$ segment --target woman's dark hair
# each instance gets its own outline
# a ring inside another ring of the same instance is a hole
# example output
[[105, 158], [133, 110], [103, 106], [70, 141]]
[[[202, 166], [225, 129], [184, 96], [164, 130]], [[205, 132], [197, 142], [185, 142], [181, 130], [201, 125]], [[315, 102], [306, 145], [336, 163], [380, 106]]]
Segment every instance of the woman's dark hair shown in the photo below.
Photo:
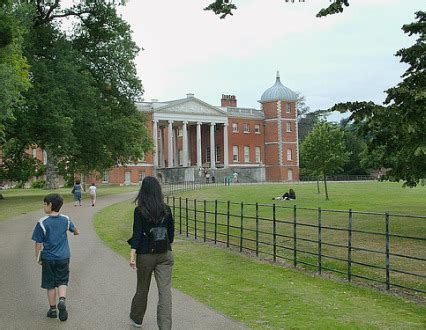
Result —
[[143, 217], [156, 224], [160, 222], [166, 214], [167, 210], [166, 206], [164, 202], [160, 184], [156, 178], [151, 176], [148, 176], [143, 179], [141, 187], [135, 201], [141, 212]]
[[75, 182], [75, 184], [78, 184], [76, 185], [80, 184], [80, 180], [78, 178]]

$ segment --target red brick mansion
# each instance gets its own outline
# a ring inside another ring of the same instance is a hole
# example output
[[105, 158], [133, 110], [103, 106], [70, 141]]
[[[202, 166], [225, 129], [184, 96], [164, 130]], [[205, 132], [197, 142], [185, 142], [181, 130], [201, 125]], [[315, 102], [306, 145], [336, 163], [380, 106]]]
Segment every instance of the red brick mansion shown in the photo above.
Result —
[[299, 171], [297, 113], [296, 108], [297, 94], [282, 84], [278, 72], [275, 84], [264, 92], [260, 99], [260, 109], [238, 107], [235, 95], [222, 95], [221, 106], [213, 106], [197, 98], [192, 94], [187, 94], [185, 98], [164, 102], [154, 100], [137, 104], [138, 109], [143, 113], [150, 124], [153, 141], [153, 152], [148, 154], [139, 163], [115, 168], [104, 174], [101, 181], [105, 183], [119, 183], [132, 184], [140, 182], [147, 175], [154, 175], [164, 182], [192, 181], [207, 174], [221, 182], [225, 176], [237, 175], [239, 182], [279, 181], [299, 181]]

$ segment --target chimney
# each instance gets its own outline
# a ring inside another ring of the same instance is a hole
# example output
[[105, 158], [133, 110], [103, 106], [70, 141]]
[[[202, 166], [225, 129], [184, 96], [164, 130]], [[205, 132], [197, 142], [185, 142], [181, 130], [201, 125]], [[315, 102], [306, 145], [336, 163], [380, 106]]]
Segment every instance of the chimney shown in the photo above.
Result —
[[192, 93], [187, 93], [186, 96], [188, 98], [193, 98], [194, 96], [194, 94]]
[[226, 95], [222, 94], [221, 105], [223, 107], [237, 107], [237, 101], [235, 95]]

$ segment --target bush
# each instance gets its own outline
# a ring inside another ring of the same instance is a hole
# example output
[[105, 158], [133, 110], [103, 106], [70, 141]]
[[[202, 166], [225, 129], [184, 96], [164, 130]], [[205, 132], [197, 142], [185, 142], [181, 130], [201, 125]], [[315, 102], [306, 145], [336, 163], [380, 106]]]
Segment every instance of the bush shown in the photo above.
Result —
[[38, 189], [40, 188], [44, 188], [45, 184], [45, 180], [39, 179], [41, 180], [36, 180], [32, 182], [31, 187], [32, 188]]

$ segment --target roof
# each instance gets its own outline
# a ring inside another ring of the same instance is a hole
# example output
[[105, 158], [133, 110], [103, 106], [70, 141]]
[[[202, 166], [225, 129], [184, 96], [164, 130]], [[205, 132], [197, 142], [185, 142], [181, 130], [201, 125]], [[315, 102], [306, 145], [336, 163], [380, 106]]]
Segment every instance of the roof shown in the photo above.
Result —
[[282, 84], [280, 80], [279, 72], [277, 72], [276, 81], [274, 85], [266, 90], [262, 95], [261, 98], [260, 103], [268, 102], [272, 101], [281, 100], [293, 101], [297, 101], [298, 97], [298, 95], [293, 91]]

